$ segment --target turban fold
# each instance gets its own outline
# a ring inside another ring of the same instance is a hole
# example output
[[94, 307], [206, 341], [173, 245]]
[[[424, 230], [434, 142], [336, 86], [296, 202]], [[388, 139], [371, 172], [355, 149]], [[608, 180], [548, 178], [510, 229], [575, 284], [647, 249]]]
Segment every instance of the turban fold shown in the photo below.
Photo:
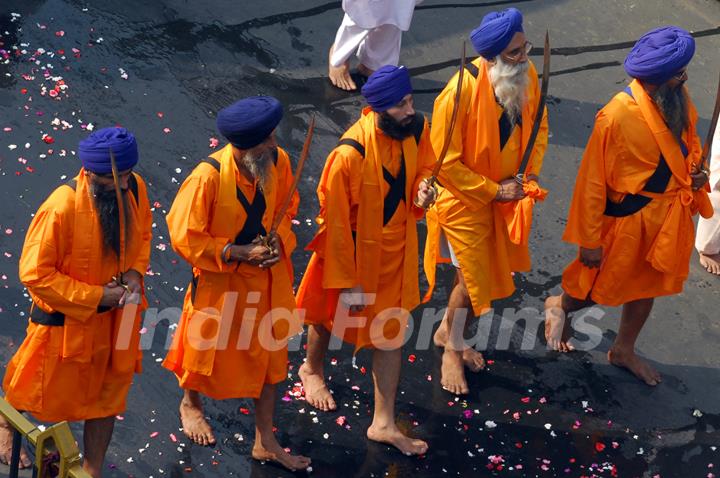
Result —
[[477, 53], [486, 59], [490, 60], [498, 56], [508, 45], [516, 32], [523, 32], [522, 24], [523, 20], [522, 13], [515, 8], [509, 8], [500, 12], [491, 12], [484, 16], [480, 25], [471, 32], [470, 39]]
[[218, 112], [216, 122], [219, 132], [232, 144], [241, 149], [249, 149], [263, 142], [277, 126], [283, 115], [282, 107], [279, 101], [273, 97], [267, 96], [255, 96], [240, 100]]
[[652, 84], [662, 84], [669, 80], [680, 70], [689, 63], [695, 53], [695, 42], [690, 33], [683, 29], [675, 26], [666, 26], [651, 30], [642, 36], [633, 47], [624, 62], [624, 67], [627, 73], [634, 78]]
[[385, 65], [374, 72], [363, 86], [361, 92], [374, 111], [379, 112], [383, 112], [397, 104], [407, 95], [412, 93], [412, 88], [409, 74], [407, 68], [401, 66]]
[[123, 171], [133, 168], [137, 163], [139, 158], [137, 144], [134, 135], [125, 128], [117, 127], [110, 127], [95, 131], [79, 143], [78, 153], [84, 168], [89, 171], [100, 174], [112, 173], [110, 151], [112, 149], [116, 162], [118, 171]]

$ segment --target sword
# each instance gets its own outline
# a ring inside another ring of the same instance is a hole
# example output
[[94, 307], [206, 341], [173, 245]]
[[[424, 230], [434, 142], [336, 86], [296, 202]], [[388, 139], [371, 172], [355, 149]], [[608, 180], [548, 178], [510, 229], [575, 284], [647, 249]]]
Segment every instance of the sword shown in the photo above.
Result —
[[711, 153], [713, 139], [720, 114], [720, 78], [719, 78], [713, 115], [711, 121], [709, 130], [702, 151], [700, 163], [700, 170], [708, 174], [707, 168]]
[[[466, 44], [463, 40], [462, 47], [462, 51], [460, 67], [457, 80], [457, 84], [454, 102], [454, 106], [447, 135], [445, 136], [443, 145], [439, 156], [435, 165], [431, 176], [425, 180], [426, 184], [433, 189], [435, 198], [439, 194], [435, 185], [443, 163], [450, 145], [454, 129], [456, 124], [458, 112], [460, 105], [466, 58]], [[415, 205], [419, 207], [416, 197]], [[433, 201], [430, 206], [435, 203]]]
[[291, 186], [288, 193], [285, 198], [284, 202], [278, 210], [278, 214], [276, 214], [270, 230], [266, 236], [260, 236], [260, 241], [274, 254], [278, 252], [270, 246], [270, 240], [277, 232], [278, 227], [284, 218], [296, 189], [306, 160], [309, 154], [309, 149], [313, 136], [315, 125], [315, 116], [313, 115], [310, 120], [306, 137]]
[[540, 99], [531, 132], [523, 156], [518, 172], [515, 176], [515, 180], [522, 185], [524, 181], [524, 175], [529, 163], [544, 113], [549, 82], [550, 64], [550, 54], [549, 33], [546, 29], [546, 34], [544, 48], [544, 54], [541, 93]]
[[129, 287], [123, 282], [123, 273], [125, 265], [125, 229], [126, 225], [125, 218], [125, 211], [122, 191], [120, 187], [118, 170], [115, 157], [111, 148], [110, 151], [111, 167], [118, 210], [120, 238], [120, 249], [118, 257], [118, 275], [113, 277], [116, 283], [128, 292], [129, 292]]

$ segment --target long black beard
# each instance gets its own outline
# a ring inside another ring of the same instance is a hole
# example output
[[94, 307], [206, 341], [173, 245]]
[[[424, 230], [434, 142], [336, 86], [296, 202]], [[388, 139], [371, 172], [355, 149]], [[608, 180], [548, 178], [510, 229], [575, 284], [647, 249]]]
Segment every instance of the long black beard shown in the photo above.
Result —
[[411, 121], [406, 125], [402, 125], [386, 112], [379, 113], [378, 127], [388, 136], [396, 140], [402, 140], [412, 135], [422, 127], [421, 123], [425, 120], [422, 115], [414, 114]]
[[651, 95], [655, 103], [662, 114], [664, 119], [670, 130], [679, 141], [682, 137], [682, 133], [689, 127], [688, 103], [687, 96], [682, 85], [673, 88], [666, 83], [656, 89]]
[[[120, 255], [120, 235], [119, 212], [117, 203], [115, 190], [111, 189], [107, 190], [102, 187], [92, 185], [90, 190], [93, 196], [93, 200], [100, 223], [103, 236], [103, 243], [105, 252], [112, 253], [117, 257]], [[125, 213], [125, 243], [128, 244], [128, 232], [130, 228], [130, 217], [127, 198], [127, 191], [123, 191], [123, 205]]]

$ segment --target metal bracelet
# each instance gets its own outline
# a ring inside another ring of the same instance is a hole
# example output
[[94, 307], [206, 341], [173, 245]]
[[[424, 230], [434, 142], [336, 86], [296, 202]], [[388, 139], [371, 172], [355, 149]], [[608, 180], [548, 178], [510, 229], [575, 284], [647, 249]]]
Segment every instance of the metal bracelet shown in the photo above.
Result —
[[233, 244], [229, 242], [229, 243], [226, 244], [222, 250], [221, 255], [222, 260], [225, 264], [229, 264], [231, 261], [227, 254], [229, 250], [229, 249]]

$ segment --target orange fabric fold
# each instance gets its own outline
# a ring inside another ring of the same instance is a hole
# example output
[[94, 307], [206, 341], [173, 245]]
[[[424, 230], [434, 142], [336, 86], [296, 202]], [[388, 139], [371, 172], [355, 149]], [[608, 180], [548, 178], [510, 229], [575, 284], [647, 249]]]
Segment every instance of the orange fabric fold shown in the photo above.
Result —
[[[297, 242], [290, 224], [297, 211], [299, 199], [296, 191], [278, 229], [283, 248], [283, 256], [279, 263], [268, 270], [247, 264], [224, 263], [221, 256], [223, 247], [235, 238], [247, 219], [247, 214], [237, 198], [237, 188], [252, 202], [257, 185], [239, 174], [233, 158], [233, 147], [229, 145], [211, 156], [220, 164], [219, 172], [211, 165], [201, 162], [180, 187], [167, 218], [172, 247], [192, 266], [195, 284], [188, 287], [179, 326], [163, 365], [175, 373], [182, 388], [196, 390], [215, 399], [258, 397], [265, 383], [277, 383], [285, 379], [287, 370], [287, 337], [301, 329], [302, 321], [297, 311], [292, 288], [292, 265], [290, 256]], [[263, 190], [266, 206], [262, 221], [264, 228], [269, 230], [293, 180], [290, 161], [286, 152], [279, 147], [277, 164], [273, 167]], [[262, 343], [262, 334], [269, 334], [268, 342]]]
[[[413, 135], [401, 141], [394, 140], [381, 132], [376, 123], [376, 114], [366, 107], [359, 119], [342, 137], [352, 139], [364, 146], [365, 157], [349, 145], [338, 146], [328, 156], [317, 190], [321, 210], [316, 220], [320, 227], [307, 249], [314, 251], [297, 292], [298, 307], [306, 311], [306, 323], [321, 324], [329, 331], [333, 331], [337, 320], [338, 298], [341, 290], [361, 285], [365, 294], [374, 294], [375, 301], [359, 315], [365, 318], [364, 325], [341, 331], [343, 340], [354, 343], [357, 349], [373, 345], [371, 331], [379, 313], [389, 308], [398, 307], [410, 311], [420, 303], [418, 279], [418, 243], [416, 222], [422, 211], [413, 205], [419, 182], [430, 176], [436, 158], [430, 143], [427, 122], [418, 145]], [[389, 187], [383, 176], [383, 165], [394, 177], [398, 174], [403, 156], [405, 160], [405, 197], [388, 223], [383, 226], [383, 206]]]
[[[26, 338], [8, 365], [3, 384], [7, 399], [15, 408], [28, 411], [42, 421], [81, 420], [110, 416], [124, 411], [126, 398], [134, 373], [141, 371], [141, 352], [139, 348], [141, 313], [147, 305], [144, 295], [141, 306], [128, 306], [98, 314], [97, 308], [103, 293], [103, 286], [119, 273], [120, 266], [116, 255], [106, 252], [99, 220], [93, 202], [88, 177], [82, 168], [77, 177], [75, 191], [65, 185], [56, 189], [37, 211], [28, 230], [20, 261], [20, 279], [26, 285], [36, 307], [50, 313], [59, 312], [65, 315], [64, 326], [47, 326], [29, 322]], [[147, 271], [150, 256], [152, 229], [152, 218], [145, 183], [139, 175], [135, 174], [138, 186], [137, 202], [131, 192], [125, 193], [128, 204], [127, 224], [129, 241], [126, 248], [124, 273], [131, 267], [143, 274]]]

